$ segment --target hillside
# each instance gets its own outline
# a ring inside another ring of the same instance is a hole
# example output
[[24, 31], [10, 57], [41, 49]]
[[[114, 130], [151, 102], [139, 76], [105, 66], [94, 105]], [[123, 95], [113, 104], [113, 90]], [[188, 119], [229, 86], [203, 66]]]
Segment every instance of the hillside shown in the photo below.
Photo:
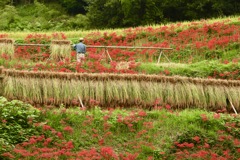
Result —
[[[240, 16], [209, 19], [198, 21], [171, 23], [163, 25], [152, 25], [117, 29], [69, 31], [60, 32], [52, 31], [31, 32], [27, 31], [9, 32], [5, 31], [0, 33], [0, 159], [6, 160], [17, 159], [30, 160], [43, 159], [126, 160], [175, 160], [187, 159], [210, 160], [240, 160], [240, 120], [239, 116], [240, 104]], [[80, 63], [76, 62], [76, 53], [71, 45], [78, 42], [79, 37], [84, 37], [84, 42], [87, 46], [87, 55]], [[25, 9], [34, 15], [31, 9]]]
[[192, 2], [186, 0], [182, 1], [177, 0], [173, 1], [168, 0], [160, 1], [156, 0], [142, 1], [129, 1], [124, 0], [118, 1], [112, 0], [108, 1], [104, 0], [98, 0], [94, 1], [86, 0], [73, 0], [69, 1], [65, 0], [55, 0], [51, 1], [35, 0], [14, 0], [8, 1], [0, 1], [0, 21], [2, 22], [0, 25], [0, 30], [11, 31], [56, 31], [96, 29], [117, 28], [123, 28], [159, 24], [165, 24], [170, 22], [198, 20], [203, 19], [235, 15], [239, 15], [240, 2], [232, 0], [216, 1], [205, 1], [199, 0]]
[[[228, 115], [224, 110], [220, 110], [216, 113], [199, 110], [186, 110], [182, 111], [172, 110], [170, 105], [162, 106], [156, 105], [153, 111], [148, 111], [136, 108], [131, 110], [127, 109], [116, 109], [110, 108], [106, 110], [100, 108], [96, 106], [91, 108], [70, 108], [66, 109], [63, 105], [59, 108], [54, 108], [50, 105], [40, 108], [36, 108], [16, 100], [10, 101], [0, 96], [0, 117], [4, 117], [0, 122], [0, 158], [4, 160], [17, 159], [21, 159], [25, 160], [32, 159], [73, 159], [128, 160], [177, 160], [184, 159], [215, 160], [221, 159], [224, 160], [238, 160], [240, 153], [239, 147], [240, 143], [239, 134], [240, 123], [238, 115]], [[93, 106], [97, 104], [92, 103]]]

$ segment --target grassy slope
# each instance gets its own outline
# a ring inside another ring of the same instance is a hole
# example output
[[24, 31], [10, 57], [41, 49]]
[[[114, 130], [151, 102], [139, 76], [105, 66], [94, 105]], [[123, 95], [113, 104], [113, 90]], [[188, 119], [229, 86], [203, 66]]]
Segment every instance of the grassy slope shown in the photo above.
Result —
[[143, 72], [150, 74], [155, 74], [164, 73], [164, 71], [168, 70], [170, 75], [177, 75], [191, 77], [202, 77], [202, 78], [215, 75], [214, 74], [214, 72], [222, 73], [226, 72], [230, 70], [240, 70], [240, 63], [233, 63], [231, 62], [227, 64], [221, 63], [221, 62], [217, 60], [213, 61], [209, 61], [205, 60], [205, 61], [198, 62], [190, 64], [176, 63], [158, 63], [160, 64], [154, 63], [142, 63], [137, 69], [138, 71]]
[[[113, 151], [118, 158], [122, 154], [130, 153], [137, 155], [135, 159], [144, 160], [153, 157], [156, 159], [177, 159], [178, 155], [187, 159], [194, 159], [194, 154], [198, 155], [200, 159], [210, 159], [213, 153], [218, 158], [222, 157], [236, 159], [240, 158], [237, 152], [237, 143], [235, 147], [233, 140], [238, 141], [240, 136], [236, 134], [239, 130], [239, 117], [234, 118], [224, 114], [214, 114], [209, 112], [198, 110], [192, 110], [176, 111], [172, 112], [168, 105], [166, 111], [159, 106], [157, 110], [150, 111], [136, 110], [125, 110], [121, 109], [111, 110], [101, 110], [98, 108], [82, 111], [78, 109], [67, 109], [63, 108], [46, 110], [43, 119], [47, 120], [45, 124], [53, 128], [45, 131], [46, 138], [50, 137], [53, 142], [60, 144], [64, 142], [73, 142], [73, 148], [68, 152], [73, 153], [85, 150], [86, 152], [94, 148], [99, 152], [105, 147]], [[39, 148], [43, 147], [43, 141], [38, 143], [23, 147], [32, 152], [35, 150], [33, 146]], [[53, 151], [48, 151], [51, 156], [63, 148], [50, 144], [44, 148], [53, 148]], [[53, 133], [57, 131], [63, 135], [63, 139], [58, 139]], [[235, 121], [235, 127], [229, 127], [231, 131], [227, 131], [227, 125]], [[195, 145], [192, 147], [177, 147], [177, 143], [184, 145]], [[222, 140], [219, 138], [227, 136], [231, 139]], [[228, 150], [229, 154], [224, 156], [224, 150]], [[202, 156], [198, 151], [205, 152], [205, 156]], [[59, 158], [66, 159], [64, 154]], [[196, 141], [196, 136], [201, 139]], [[186, 156], [186, 150], [190, 153]], [[88, 155], [92, 155], [90, 151]], [[56, 130], [53, 132], [50, 130]], [[77, 156], [71, 156], [68, 158]]]
[[[156, 65], [153, 63], [143, 63], [139, 66], [137, 70], [144, 73], [153, 74], [160, 74], [166, 70], [170, 71], [170, 75], [192, 76], [193, 77], [204, 77], [213, 76], [216, 71], [218, 74], [223, 73], [231, 72], [239, 70], [239, 62], [234, 64], [230, 63], [226, 65], [221, 63], [224, 60], [228, 60], [231, 62], [232, 59], [240, 59], [240, 49], [238, 44], [233, 44], [229, 46], [229, 50], [223, 51], [215, 51], [221, 53], [221, 59], [216, 59], [212, 61], [212, 58], [205, 58], [209, 61], [198, 62], [203, 59], [200, 57], [194, 56], [191, 64], [185, 64], [184, 65], [180, 64], [165, 65], [161, 63], [160, 65]], [[109, 29], [110, 30], [105, 30], [93, 31], [95, 30], [87, 31], [72, 31], [64, 32], [69, 39], [74, 41], [80, 36], [85, 36], [90, 33], [98, 32], [102, 33], [107, 32], [115, 32], [120, 35], [124, 35], [124, 29], [117, 29], [113, 30]], [[207, 21], [210, 24], [217, 21], [226, 21], [227, 19], [231, 19], [230, 23], [239, 24], [239, 17], [226, 17], [219, 19], [214, 19]], [[21, 41], [29, 32], [18, 32], [16, 33], [8, 33], [10, 37], [16, 39], [16, 42]], [[185, 63], [186, 63], [186, 59], [192, 54], [189, 51], [185, 50], [178, 54], [187, 54], [185, 58], [183, 58]], [[171, 61], [177, 63], [181, 61], [176, 56], [171, 59]], [[187, 28], [187, 25], [183, 25], [191, 22], [182, 22], [183, 26]], [[233, 74], [234, 78], [232, 79], [237, 79], [240, 77]], [[150, 26], [154, 28], [159, 27], [162, 25]], [[42, 32], [51, 35], [53, 32]], [[13, 61], [13, 62], [8, 63], [13, 65], [17, 63]], [[0, 60], [0, 64], [4, 64], [3, 60]], [[212, 54], [210, 51], [203, 54]], [[186, 28], [178, 28], [181, 30], [188, 29]], [[231, 75], [230, 77], [227, 79], [231, 79]], [[23, 14], [27, 12], [22, 12]], [[214, 78], [220, 78], [219, 77]], [[163, 59], [164, 61], [164, 56]]]
[[[72, 40], [76, 40], [80, 37], [85, 37], [89, 34], [95, 32], [101, 33], [102, 34], [106, 32], [115, 32], [119, 35], [124, 35], [126, 34], [125, 29], [121, 28], [117, 29], [113, 29], [95, 30], [77, 30], [67, 31], [63, 31], [68, 38], [68, 39]], [[23, 40], [27, 35], [31, 33], [35, 33], [51, 35], [54, 31], [36, 32], [31, 32], [27, 31], [23, 32], [22, 31], [18, 32], [2, 32], [0, 31], [1, 34], [5, 33], [9, 35], [9, 37], [14, 39], [17, 40]], [[211, 24], [218, 21], [226, 21], [230, 19], [231, 19], [231, 24], [240, 25], [239, 22], [239, 16], [232, 16], [228, 17], [224, 17], [211, 19], [207, 19], [206, 22], [209, 22], [207, 23]], [[177, 24], [175, 23], [170, 23], [168, 24], [162, 24], [151, 26], [151, 27], [155, 28], [159, 28], [162, 26], [170, 25], [173, 24]], [[187, 29], [187, 24], [191, 23], [190, 21], [184, 21], [186, 22], [181, 22], [185, 28], [180, 29], [183, 30]], [[193, 21], [197, 23], [200, 22], [202, 21]], [[61, 9], [60, 10], [61, 12], [65, 12]], [[147, 26], [141, 26], [144, 27], [149, 27]], [[21, 10], [22, 10], [22, 8], [18, 8]], [[57, 6], [56, 10], [58, 8]], [[29, 16], [31, 16], [30, 14]]]
[[[138, 159], [146, 159], [151, 156], [158, 160], [164, 157], [167, 159], [176, 159], [176, 153], [187, 155], [184, 149], [192, 153], [198, 153], [198, 151], [206, 151], [209, 159], [214, 153], [218, 158], [235, 159], [239, 159], [239, 117], [234, 118], [224, 114], [216, 114], [204, 111], [196, 110], [172, 111], [168, 109], [150, 111], [146, 111], [146, 115], [136, 109], [131, 115], [131, 110], [116, 110], [112, 112], [100, 110], [99, 108], [86, 111], [79, 111], [79, 108], [66, 110], [64, 107], [60, 109], [51, 109], [45, 112], [42, 118], [46, 121], [44, 124], [49, 125], [57, 131], [63, 133], [63, 139], [58, 139], [53, 132], [45, 130], [42, 134], [52, 138], [54, 142], [72, 141], [75, 147], [70, 151], [75, 152], [85, 149], [89, 149], [93, 147], [99, 150], [103, 147], [111, 147], [116, 154], [128, 152], [133, 153], [138, 153]], [[181, 73], [184, 75], [194, 75], [203, 77], [209, 72], [211, 72], [215, 69], [220, 71], [232, 67], [233, 63], [225, 64], [219, 64], [219, 61], [204, 61], [193, 64], [163, 64], [159, 64], [157, 68], [155, 64], [150, 63], [142, 64], [138, 70], [145, 70], [150, 73], [158, 73], [167, 69], [172, 73]], [[33, 147], [44, 147], [62, 149], [51, 143], [45, 147], [40, 141], [39, 144], [34, 144], [27, 149], [35, 151], [37, 149]], [[182, 142], [194, 143], [195, 147], [191, 148], [185, 147], [179, 148], [174, 145], [174, 142], [184, 143]], [[85, 33], [78, 33], [66, 32], [71, 38], [75, 36], [84, 35]], [[27, 33], [16, 33], [11, 36], [25, 37]], [[201, 138], [199, 143], [193, 139], [196, 135]], [[122, 115], [123, 121], [118, 121], [118, 115]], [[224, 151], [228, 151], [230, 158], [225, 154]], [[67, 156], [62, 155], [62, 159], [67, 159]], [[210, 145], [210, 148], [203, 146], [206, 144]], [[105, 142], [100, 145], [102, 138]], [[110, 125], [109, 127], [104, 126], [106, 123]], [[144, 129], [146, 133], [140, 134]], [[239, 68], [239, 63], [234, 66]], [[65, 129], [69, 127], [72, 129]], [[197, 159], [192, 157], [191, 159]], [[206, 157], [201, 159], [207, 159]], [[148, 147], [153, 146], [154, 148]]]

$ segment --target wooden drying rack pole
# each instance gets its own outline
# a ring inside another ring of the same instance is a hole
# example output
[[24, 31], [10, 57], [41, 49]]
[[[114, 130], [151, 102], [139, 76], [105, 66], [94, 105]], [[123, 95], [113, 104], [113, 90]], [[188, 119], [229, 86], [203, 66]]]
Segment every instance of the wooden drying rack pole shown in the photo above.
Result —
[[[159, 54], [157, 63], [160, 63], [161, 57], [164, 56], [168, 61], [169, 63], [170, 61], [167, 56], [163, 53], [163, 50], [172, 50], [172, 48], [168, 48], [156, 47], [148, 47], [132, 46], [97, 46], [89, 45], [85, 47], [90, 48], [103, 48], [104, 50], [104, 51], [101, 56], [100, 58], [102, 58], [104, 55], [105, 53], [111, 62], [112, 60], [112, 59], [108, 51], [108, 48], [125, 49], [155, 49], [159, 50]], [[50, 46], [50, 44], [13, 44], [16, 46]]]

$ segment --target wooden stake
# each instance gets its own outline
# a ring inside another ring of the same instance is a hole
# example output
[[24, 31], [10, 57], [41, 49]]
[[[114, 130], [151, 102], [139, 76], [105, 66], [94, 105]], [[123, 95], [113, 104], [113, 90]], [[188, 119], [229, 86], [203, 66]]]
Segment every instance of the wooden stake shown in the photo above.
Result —
[[160, 50], [160, 53], [158, 58], [158, 62], [157, 62], [159, 65], [161, 58], [162, 54], [168, 61], [169, 63], [170, 61], [166, 55], [164, 54], [162, 50]]
[[108, 56], [110, 60], [111, 62], [112, 60], [112, 59], [106, 47], [105, 49], [105, 54], [106, 52]]
[[160, 50], [160, 53], [158, 58], [158, 62], [156, 63], [159, 63], [161, 59], [162, 54], [162, 50]]
[[164, 57], [168, 60], [169, 63], [170, 61], [164, 53], [163, 52]]
[[105, 49], [101, 54], [101, 55], [99, 59], [99, 61], [103, 59], [101, 58], [104, 58], [104, 54], [106, 57], [105, 53]]
[[105, 56], [103, 55], [107, 56], [106, 59], [108, 61], [107, 59], [108, 57], [111, 63], [112, 59], [107, 49], [108, 48], [104, 48], [104, 52], [103, 50], [101, 57], [98, 59], [100, 60]]
[[78, 96], [79, 100], [82, 108], [84, 108], [84, 106], [81, 99], [79, 95]]
[[230, 103], [232, 108], [233, 108], [234, 111], [237, 116], [238, 114], [235, 108], [230, 100], [229, 101]]

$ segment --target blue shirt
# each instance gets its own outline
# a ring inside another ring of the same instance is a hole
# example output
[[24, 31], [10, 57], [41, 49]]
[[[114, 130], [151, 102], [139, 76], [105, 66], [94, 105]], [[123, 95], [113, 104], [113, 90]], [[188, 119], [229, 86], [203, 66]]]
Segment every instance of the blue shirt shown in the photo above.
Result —
[[77, 53], [84, 53], [85, 55], [86, 51], [86, 45], [81, 42], [77, 44], [76, 44], [73, 46]]

